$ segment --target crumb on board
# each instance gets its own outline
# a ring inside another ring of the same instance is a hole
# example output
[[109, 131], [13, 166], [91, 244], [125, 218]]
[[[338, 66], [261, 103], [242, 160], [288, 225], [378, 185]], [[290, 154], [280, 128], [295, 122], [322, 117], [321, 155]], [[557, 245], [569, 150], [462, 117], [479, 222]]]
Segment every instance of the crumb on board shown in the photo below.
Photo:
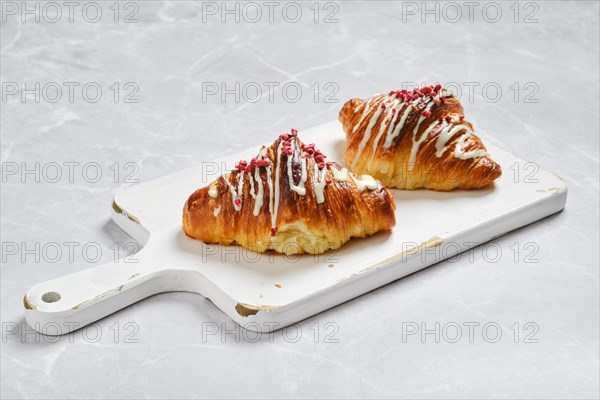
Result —
[[329, 263], [328, 268], [334, 268], [334, 264], [330, 264]]
[[282, 285], [278, 283], [274, 285], [274, 286], [278, 288], [282, 288]]

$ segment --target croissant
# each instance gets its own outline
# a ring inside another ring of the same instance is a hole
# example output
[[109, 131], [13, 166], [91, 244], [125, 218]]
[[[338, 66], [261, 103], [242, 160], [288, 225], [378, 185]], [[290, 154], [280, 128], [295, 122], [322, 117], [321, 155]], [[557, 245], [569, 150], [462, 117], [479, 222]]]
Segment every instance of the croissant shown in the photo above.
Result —
[[367, 175], [357, 176], [336, 163], [327, 161], [326, 156], [316, 149], [314, 144], [306, 145], [300, 141], [296, 129], [289, 134], [283, 134], [269, 147], [263, 146], [257, 156], [249, 162], [243, 160], [236, 164], [236, 169], [220, 177], [209, 185], [194, 192], [186, 202], [183, 211], [183, 229], [186, 235], [207, 243], [236, 244], [257, 252], [271, 250], [289, 255], [306, 253], [317, 254], [340, 247], [352, 237], [364, 237], [382, 230], [390, 230], [395, 224], [395, 204], [389, 191], [378, 181]]
[[426, 86], [412, 91], [402, 90], [377, 95], [365, 101], [355, 98], [346, 102], [338, 116], [347, 137], [347, 147], [344, 159], [345, 164], [357, 172], [371, 175], [387, 186], [403, 189], [427, 188], [437, 190], [468, 189], [486, 187], [501, 176], [501, 166], [491, 159], [483, 143], [474, 133], [473, 125], [464, 119], [463, 107], [450, 91], [443, 88], [439, 84], [434, 87]]

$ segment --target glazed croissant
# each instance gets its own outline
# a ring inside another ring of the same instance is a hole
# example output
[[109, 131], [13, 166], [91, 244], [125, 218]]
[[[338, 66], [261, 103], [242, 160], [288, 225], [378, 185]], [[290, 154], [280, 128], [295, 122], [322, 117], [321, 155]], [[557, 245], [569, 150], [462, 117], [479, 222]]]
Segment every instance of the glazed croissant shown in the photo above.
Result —
[[388, 186], [403, 189], [427, 188], [437, 190], [467, 189], [480, 188], [489, 185], [501, 176], [501, 166], [491, 159], [480, 139], [475, 135], [472, 124], [464, 119], [462, 106], [451, 92], [438, 85], [434, 87], [428, 86], [411, 91], [403, 90], [377, 95], [365, 101], [361, 99], [350, 99], [339, 112], [339, 119], [346, 134], [347, 148], [344, 158], [345, 164], [357, 172], [372, 175]]
[[186, 235], [208, 243], [237, 244], [254, 251], [261, 252], [272, 250], [285, 254], [318, 253], [338, 248], [352, 237], [364, 237], [382, 230], [390, 230], [395, 224], [395, 204], [389, 191], [369, 175], [358, 176], [334, 163], [328, 162], [325, 155], [315, 148], [314, 144], [306, 145], [301, 142], [294, 129], [291, 134], [283, 134], [268, 148], [263, 146], [258, 155], [249, 162], [241, 160], [232, 172], [219, 178], [208, 186], [197, 190], [188, 198], [183, 211], [183, 229]]

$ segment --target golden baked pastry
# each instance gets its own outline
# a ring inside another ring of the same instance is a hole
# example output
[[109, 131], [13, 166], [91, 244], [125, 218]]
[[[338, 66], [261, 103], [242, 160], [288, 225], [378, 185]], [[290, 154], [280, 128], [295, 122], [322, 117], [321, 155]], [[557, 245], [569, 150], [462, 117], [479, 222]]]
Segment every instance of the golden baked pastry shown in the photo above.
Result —
[[315, 148], [314, 144], [304, 145], [297, 136], [297, 131], [293, 130], [290, 134], [283, 134], [269, 147], [263, 146], [258, 155], [249, 162], [241, 160], [236, 166], [236, 170], [220, 177], [209, 185], [194, 192], [187, 201], [183, 210], [183, 231], [189, 236], [207, 243], [236, 244], [258, 252], [273, 250], [283, 254], [319, 253], [340, 247], [352, 237], [364, 237], [382, 230], [390, 230], [395, 224], [395, 204], [389, 191], [378, 181], [369, 176], [357, 176], [333, 162], [328, 162], [325, 155]]
[[473, 125], [465, 119], [463, 107], [451, 92], [438, 85], [434, 87], [426, 86], [412, 91], [402, 90], [377, 95], [365, 100], [354, 98], [345, 103], [339, 114], [339, 119], [346, 134], [347, 148], [344, 158], [345, 164], [355, 172], [372, 175], [386, 186], [407, 189], [427, 188], [437, 190], [468, 189], [484, 187], [491, 184], [501, 176], [501, 166], [491, 159], [482, 142], [474, 133]]

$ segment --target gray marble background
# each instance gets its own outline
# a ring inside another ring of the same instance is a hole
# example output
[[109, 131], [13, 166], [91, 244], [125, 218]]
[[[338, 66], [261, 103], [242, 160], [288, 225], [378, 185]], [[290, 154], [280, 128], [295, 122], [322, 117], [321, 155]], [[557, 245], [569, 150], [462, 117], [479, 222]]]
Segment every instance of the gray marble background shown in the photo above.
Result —
[[[599, 2], [553, 1], [478, 3], [471, 12], [462, 1], [460, 17], [452, 4], [415, 2], [277, 3], [243, 7], [245, 3], [140, 1], [118, 4], [118, 16], [112, 1], [77, 4], [70, 22], [69, 9], [60, 2], [61, 18], [44, 3], [27, 3], [28, 15], [20, 2], [2, 2], [1, 52], [2, 254], [1, 280], [2, 344], [1, 360], [2, 398], [331, 397], [494, 398], [594, 398], [599, 396], [599, 220]], [[398, 88], [407, 83], [436, 82], [457, 83], [466, 112], [481, 135], [563, 177], [570, 190], [565, 211], [498, 239], [494, 248], [479, 247], [458, 262], [444, 262], [299, 323], [301, 338], [293, 343], [294, 331], [261, 337], [255, 344], [204, 297], [180, 292], [154, 296], [102, 320], [94, 328], [54, 339], [35, 334], [24, 325], [22, 296], [35, 283], [111, 261], [126, 254], [125, 246], [134, 242], [109, 219], [111, 197], [132, 178], [142, 182], [271, 140], [274, 134], [293, 128], [304, 129], [335, 119], [345, 99]], [[434, 335], [402, 337], [409, 323], [428, 328], [462, 326], [462, 337], [454, 344], [450, 330], [436, 342]], [[238, 81], [241, 97], [207, 94], [214, 85], [234, 88]], [[493, 344], [482, 332], [484, 324], [501, 327], [502, 338]], [[103, 90], [95, 104], [93, 87], [83, 97], [82, 86], [92, 82]], [[488, 261], [495, 247], [503, 251], [497, 263]], [[471, 341], [465, 323], [478, 323]], [[72, 259], [68, 253], [67, 242], [77, 242]], [[71, 100], [65, 82], [76, 84]], [[40, 84], [39, 103], [35, 98], [35, 82]], [[97, 8], [103, 12], [99, 22], [93, 22]], [[67, 163], [74, 162], [71, 183]], [[303, 13], [295, 23], [297, 3]], [[57, 164], [62, 178], [54, 182]], [[221, 16], [224, 6], [235, 12]], [[94, 183], [96, 167], [103, 175]], [[263, 98], [255, 99], [257, 85]], [[64, 89], [58, 99], [56, 85]], [[277, 85], [270, 94], [267, 85]]]

